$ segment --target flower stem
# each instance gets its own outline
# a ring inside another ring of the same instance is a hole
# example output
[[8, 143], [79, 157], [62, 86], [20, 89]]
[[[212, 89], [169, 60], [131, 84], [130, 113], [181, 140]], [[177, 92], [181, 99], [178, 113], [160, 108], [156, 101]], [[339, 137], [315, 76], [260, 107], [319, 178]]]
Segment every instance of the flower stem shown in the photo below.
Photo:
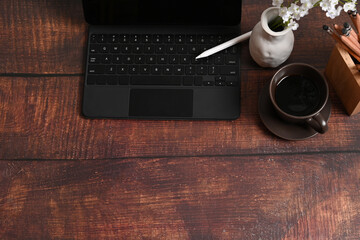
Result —
[[283, 30], [284, 30], [284, 26], [283, 19], [279, 16], [276, 17], [269, 22], [268, 25], [271, 30], [275, 32], [279, 32]]

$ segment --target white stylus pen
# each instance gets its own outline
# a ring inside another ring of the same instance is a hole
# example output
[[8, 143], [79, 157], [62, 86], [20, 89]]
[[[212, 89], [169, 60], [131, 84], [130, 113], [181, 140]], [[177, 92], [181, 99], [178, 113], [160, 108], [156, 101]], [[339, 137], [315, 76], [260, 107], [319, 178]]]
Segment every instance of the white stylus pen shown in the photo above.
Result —
[[252, 31], [251, 31], [237, 37], [230, 40], [212, 48], [205, 51], [196, 57], [195, 59], [199, 59], [202, 58], [207, 57], [216, 53], [232, 46], [236, 44], [246, 40], [250, 38]]

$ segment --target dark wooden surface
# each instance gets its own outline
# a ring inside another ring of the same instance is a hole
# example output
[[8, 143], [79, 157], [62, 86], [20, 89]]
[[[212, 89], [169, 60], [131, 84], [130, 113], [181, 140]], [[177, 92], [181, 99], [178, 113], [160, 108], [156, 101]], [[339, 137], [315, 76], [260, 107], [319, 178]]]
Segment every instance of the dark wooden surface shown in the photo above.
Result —
[[[84, 57], [87, 27], [83, 17], [80, 0], [3, 0], [0, 15], [0, 239], [255, 239], [360, 239], [360, 114], [349, 118], [332, 88], [331, 93], [332, 109], [328, 133], [304, 141], [285, 141], [271, 134], [260, 121], [257, 108], [259, 93], [277, 69], [259, 68], [250, 57], [247, 43], [242, 43], [241, 117], [234, 121], [173, 121], [91, 120], [83, 118], [80, 112], [84, 77]], [[294, 50], [288, 62], [306, 62], [324, 71], [334, 43], [322, 30], [322, 25], [348, 20], [346, 15], [334, 20], [328, 19], [320, 9], [313, 9], [300, 23], [300, 27], [296, 32]], [[261, 12], [272, 2], [243, 0], [243, 32], [249, 31], [259, 20]]]

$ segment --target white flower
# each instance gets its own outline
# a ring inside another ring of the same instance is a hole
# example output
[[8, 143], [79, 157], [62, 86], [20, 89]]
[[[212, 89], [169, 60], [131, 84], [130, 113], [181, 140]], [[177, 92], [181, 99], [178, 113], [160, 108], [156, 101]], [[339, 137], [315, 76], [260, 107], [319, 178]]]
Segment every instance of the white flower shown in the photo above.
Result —
[[279, 14], [279, 15], [283, 20], [285, 22], [289, 21], [289, 20], [291, 16], [291, 14], [286, 7], [282, 7], [281, 9], [280, 7]]
[[298, 26], [299, 28], [299, 24], [292, 19], [291, 19], [288, 25], [288, 27], [292, 28], [292, 30], [295, 30], [293, 31], [297, 30]]
[[352, 11], [356, 11], [357, 0], [341, 0], [343, 1], [335, 0], [291, 0], [288, 4], [284, 4], [284, 0], [272, 0], [272, 5], [280, 8], [279, 15], [282, 19], [285, 27], [290, 27], [294, 30], [298, 29], [299, 24], [295, 21], [301, 20], [300, 19], [308, 14], [310, 9], [311, 9], [315, 6], [320, 6], [322, 10], [326, 12], [326, 16], [332, 18], [332, 19], [340, 15], [341, 11], [344, 10], [345, 12]]
[[337, 10], [335, 7], [332, 8], [326, 12], [326, 16], [332, 19], [333, 19], [338, 16], [340, 15], [342, 8], [341, 6], [338, 6]]
[[321, 7], [323, 11], [327, 11], [330, 10], [332, 5], [331, 4], [329, 0], [324, 0], [320, 2], [320, 7]]
[[354, 1], [350, 2], [348, 2], [344, 4], [344, 10], [345, 12], [352, 11], [356, 11], [356, 6]]
[[283, 4], [283, 0], [273, 0], [272, 3], [273, 6], [279, 7]]

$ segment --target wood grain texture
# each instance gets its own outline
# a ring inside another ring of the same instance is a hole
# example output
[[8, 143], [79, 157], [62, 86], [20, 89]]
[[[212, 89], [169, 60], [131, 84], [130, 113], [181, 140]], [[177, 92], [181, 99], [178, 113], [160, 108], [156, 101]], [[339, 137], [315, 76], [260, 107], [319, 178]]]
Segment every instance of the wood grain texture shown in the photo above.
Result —
[[[87, 26], [83, 19], [80, 0], [3, 0], [0, 14], [0, 142], [0, 239], [228, 239], [263, 240], [314, 239], [349, 240], [360, 239], [360, 134], [359, 115], [348, 117], [334, 90], [331, 89], [332, 110], [327, 134], [302, 141], [285, 141], [274, 136], [265, 127], [259, 118], [257, 105], [260, 91], [276, 70], [260, 68], [250, 57], [247, 42], [241, 43], [241, 117], [233, 121], [172, 121], [90, 120], [81, 115], [84, 67], [84, 58]], [[318, 7], [300, 21], [300, 27], [295, 33], [295, 44], [293, 52], [287, 63], [304, 62], [324, 71], [334, 43], [322, 29], [323, 24], [341, 23], [350, 19], [345, 16], [330, 21]], [[242, 31], [250, 31], [259, 20], [261, 13], [271, 2], [243, 0]]]
[[83, 15], [81, 4], [81, 0], [63, 0], [53, 1], [33, 0], [29, 1], [15, 0], [3, 0], [0, 15], [0, 49], [1, 56], [0, 61], [0, 73], [8, 73], [65, 74], [81, 73], [84, 72], [84, 48], [86, 40], [87, 30]]
[[234, 157], [133, 159], [93, 161], [28, 161], [1, 162], [0, 183], [0, 239], [48, 239], [248, 239], [360, 239], [360, 199], [359, 187], [360, 171], [360, 162], [357, 154], [314, 154], [303, 156], [284, 155], [280, 156], [267, 155], [263, 156]]
[[359, 143], [360, 131], [358, 127], [360, 115], [349, 119], [338, 101], [333, 101], [333, 110], [329, 125], [330, 129], [328, 133], [303, 141], [286, 141], [274, 136], [265, 128], [260, 119], [257, 111], [257, 101], [258, 95], [263, 86], [263, 78], [270, 78], [271, 74], [265, 74], [256, 70], [243, 73], [241, 117], [234, 121], [144, 121], [122, 120], [90, 120], [81, 116], [81, 100], [83, 79], [79, 77], [12, 78], [2, 78], [0, 85], [0, 116], [0, 159], [97, 159], [139, 157], [202, 156], [277, 154], [289, 153], [296, 154], [311, 152], [359, 152]]
[[354, 115], [360, 112], [360, 73], [350, 55], [343, 47], [337, 44], [333, 49], [328, 63], [325, 70], [325, 75], [336, 92], [339, 98], [343, 104], [349, 116]]

